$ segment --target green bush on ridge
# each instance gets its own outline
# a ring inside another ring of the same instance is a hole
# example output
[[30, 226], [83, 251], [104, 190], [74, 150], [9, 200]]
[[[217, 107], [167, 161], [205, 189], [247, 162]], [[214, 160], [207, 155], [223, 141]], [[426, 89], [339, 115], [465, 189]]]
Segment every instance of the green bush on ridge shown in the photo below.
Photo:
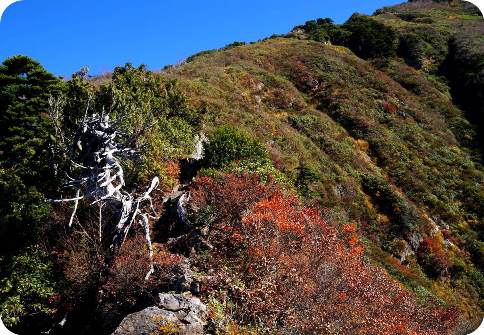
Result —
[[213, 167], [220, 168], [234, 161], [242, 161], [246, 160], [259, 161], [263, 161], [268, 159], [267, 153], [264, 147], [257, 141], [253, 139], [245, 133], [234, 127], [230, 126], [220, 126], [209, 139], [209, 142], [206, 144], [204, 149], [206, 165], [209, 167]]

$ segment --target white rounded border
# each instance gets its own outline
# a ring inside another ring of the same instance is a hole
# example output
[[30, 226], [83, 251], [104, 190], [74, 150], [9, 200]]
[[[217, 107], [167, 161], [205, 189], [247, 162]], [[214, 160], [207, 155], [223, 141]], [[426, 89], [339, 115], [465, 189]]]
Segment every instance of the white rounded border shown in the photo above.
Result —
[[[0, 23], [2, 18], [2, 17], [8, 7], [17, 2], [23, 1], [21, 0], [0, 0]], [[0, 335], [2, 335], [2, 333], [0, 333]]]
[[[0, 21], [6, 9], [13, 3], [21, 1], [22, 0], [0, 0]], [[484, 16], [484, 0], [463, 0], [474, 4], [480, 11], [482, 16]], [[16, 335], [16, 334], [8, 330], [3, 323], [0, 316], [0, 335]], [[481, 323], [481, 324], [478, 329], [477, 329], [472, 333], [468, 335], [484, 335], [484, 323]]]
[[[480, 10], [481, 14], [481, 16], [484, 16], [484, 0], [463, 0], [469, 2], [473, 4]], [[483, 333], [484, 335], [484, 332]]]
[[16, 334], [8, 330], [3, 323], [3, 322], [0, 317], [0, 335], [16, 335]]

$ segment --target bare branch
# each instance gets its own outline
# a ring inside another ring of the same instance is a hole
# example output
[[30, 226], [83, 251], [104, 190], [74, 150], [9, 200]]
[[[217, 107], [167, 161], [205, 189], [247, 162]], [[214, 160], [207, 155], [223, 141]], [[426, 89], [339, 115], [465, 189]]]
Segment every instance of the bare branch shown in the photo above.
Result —
[[[103, 209], [106, 205], [114, 212], [117, 221], [110, 249], [114, 256], [125, 240], [134, 222], [138, 223], [143, 227], [149, 251], [150, 261], [153, 254], [149, 226], [149, 215], [141, 209], [145, 202], [149, 202], [151, 210], [155, 213], [152, 203], [151, 194], [159, 185], [158, 177], [153, 178], [149, 187], [141, 196], [137, 197], [133, 194], [127, 192], [123, 189], [125, 185], [124, 172], [119, 160], [120, 157], [135, 158], [139, 153], [134, 149], [126, 146], [126, 143], [132, 143], [136, 140], [132, 138], [122, 141], [124, 132], [119, 129], [120, 120], [111, 121], [108, 114], [103, 111], [101, 115], [95, 114], [87, 117], [90, 104], [89, 99], [85, 115], [73, 142], [73, 148], [70, 160], [74, 168], [80, 169], [79, 175], [75, 178], [70, 177], [65, 186], [76, 188], [76, 196], [68, 199], [50, 200], [55, 203], [66, 202], [74, 202], [74, 209], [69, 222], [71, 228], [80, 200], [86, 200], [92, 205], [96, 204], [99, 206], [98, 239], [102, 240]], [[146, 277], [147, 280], [153, 271], [153, 263]], [[55, 118], [60, 116], [55, 108]]]

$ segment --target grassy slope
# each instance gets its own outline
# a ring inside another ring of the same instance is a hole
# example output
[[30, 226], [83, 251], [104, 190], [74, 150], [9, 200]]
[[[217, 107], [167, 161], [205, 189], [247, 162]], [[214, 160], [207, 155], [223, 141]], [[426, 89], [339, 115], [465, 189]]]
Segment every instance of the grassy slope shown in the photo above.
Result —
[[[467, 117], [471, 120], [479, 134], [479, 138], [475, 138], [476, 143], [472, 143], [464, 137], [462, 138], [468, 147], [482, 148], [484, 140], [484, 81], [481, 74], [484, 69], [484, 21], [478, 9], [469, 3], [461, 1], [454, 1], [450, 4], [422, 0], [396, 6], [384, 8], [376, 12], [375, 19], [393, 28], [401, 36], [414, 36], [414, 41], [418, 41], [415, 49], [422, 54], [422, 63], [421, 72], [432, 75], [443, 74], [447, 77], [455, 102], [465, 110]], [[442, 85], [440, 89], [446, 89]], [[482, 149], [480, 153], [482, 159]]]
[[376, 12], [374, 18], [383, 23], [393, 28], [399, 33], [415, 33], [425, 41], [425, 50], [428, 57], [427, 62], [427, 69], [431, 69], [444, 60], [447, 55], [447, 43], [449, 38], [457, 34], [462, 38], [476, 41], [482, 49], [482, 36], [478, 38], [483, 29], [482, 16], [479, 16], [477, 9], [472, 5], [466, 2], [454, 1], [450, 6], [447, 2], [437, 3], [425, 0], [412, 2], [390, 7], [386, 7]]
[[[207, 103], [212, 113], [206, 130], [209, 134], [216, 125], [230, 123], [244, 129], [266, 145], [276, 166], [292, 180], [308, 187], [302, 196], [308, 201], [318, 200], [326, 209], [328, 218], [337, 223], [357, 222], [366, 240], [369, 256], [422, 298], [432, 295], [459, 307], [471, 315], [481, 314], [479, 293], [482, 289], [482, 276], [467, 251], [469, 242], [479, 245], [477, 233], [482, 224], [481, 207], [484, 202], [484, 170], [462, 144], [474, 136], [470, 126], [460, 110], [453, 105], [446, 85], [421, 71], [409, 67], [400, 60], [394, 60], [385, 71], [377, 70], [369, 63], [356, 57], [347, 49], [306, 40], [276, 38], [249, 45], [234, 47], [193, 57], [190, 62], [165, 70], [161, 75], [179, 80], [181, 88], [194, 104]], [[415, 255], [410, 255], [403, 266], [398, 259], [405, 253], [402, 243], [417, 252], [420, 239], [428, 235], [442, 245], [452, 271], [450, 276], [444, 275], [437, 278], [425, 274]], [[379, 20], [392, 20], [391, 25], [404, 24], [389, 14], [379, 14]], [[300, 166], [306, 167], [312, 177], [301, 178]], [[379, 189], [371, 185], [374, 180], [379, 181]], [[442, 16], [442, 9], [438, 5], [435, 11]], [[469, 19], [464, 15], [459, 21]]]

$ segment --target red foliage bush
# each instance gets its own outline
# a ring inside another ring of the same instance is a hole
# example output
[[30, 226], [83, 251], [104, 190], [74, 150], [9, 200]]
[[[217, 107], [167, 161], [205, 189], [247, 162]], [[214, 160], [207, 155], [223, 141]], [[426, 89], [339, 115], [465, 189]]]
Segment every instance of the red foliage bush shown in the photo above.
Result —
[[[212, 231], [220, 232], [208, 237], [215, 247], [209, 259], [204, 258], [200, 265], [205, 271], [216, 274], [204, 283], [208, 292], [225, 290], [236, 304], [235, 317], [242, 323], [262, 323], [271, 333], [346, 334], [449, 334], [456, 320], [455, 311], [430, 304], [421, 307], [412, 294], [403, 288], [384, 271], [365, 262], [363, 256], [363, 246], [359, 243], [356, 225], [344, 225], [340, 232], [323, 220], [317, 208], [303, 207], [295, 196], [283, 192], [272, 185], [260, 185], [254, 176], [228, 176], [222, 180], [205, 179], [200, 180], [193, 199], [199, 205], [214, 206], [216, 212], [220, 214], [213, 223]], [[232, 285], [233, 280], [242, 281], [243, 285]]]
[[297, 205], [298, 201], [295, 196], [286, 196], [281, 191], [277, 191], [267, 199], [263, 199], [252, 206], [250, 214], [243, 217], [242, 222], [246, 225], [253, 222], [271, 222], [275, 224], [279, 230], [292, 233], [298, 236], [302, 236], [304, 228], [303, 222], [305, 213], [301, 212], [293, 212], [290, 217], [286, 211], [290, 208]]
[[148, 255], [145, 238], [139, 234], [126, 240], [121, 247], [110, 269], [110, 274], [106, 282], [103, 287], [106, 296], [113, 300], [120, 299], [127, 303], [134, 303], [138, 296], [147, 288], [148, 282], [144, 279], [150, 268], [150, 261]]
[[435, 238], [426, 236], [423, 240], [419, 247], [418, 253], [417, 254], [419, 262], [423, 266], [427, 273], [433, 276], [443, 276], [447, 274], [449, 269], [452, 265], [452, 263], [447, 253], [443, 248], [441, 241]]
[[216, 214], [218, 221], [223, 221], [226, 223], [232, 223], [240, 221], [243, 212], [256, 202], [267, 197], [276, 189], [271, 180], [267, 184], [262, 184], [259, 176], [255, 174], [243, 174], [241, 176], [230, 174], [219, 179], [215, 179], [208, 177], [199, 177], [190, 191], [192, 195], [192, 205], [195, 209], [205, 207], [209, 205], [217, 209]]
[[391, 114], [395, 114], [397, 111], [397, 107], [393, 104], [389, 102], [385, 102], [384, 105], [384, 107], [385, 111]]
[[170, 178], [176, 180], [178, 180], [180, 177], [180, 166], [178, 162], [174, 161], [170, 161], [166, 163], [166, 175]]

